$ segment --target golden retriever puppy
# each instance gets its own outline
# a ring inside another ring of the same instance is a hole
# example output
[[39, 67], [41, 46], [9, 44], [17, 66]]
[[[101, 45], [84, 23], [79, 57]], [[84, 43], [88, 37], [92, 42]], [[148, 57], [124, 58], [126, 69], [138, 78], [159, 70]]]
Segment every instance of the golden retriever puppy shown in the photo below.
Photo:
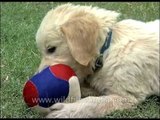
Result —
[[54, 9], [49, 11], [44, 18], [37, 32], [36, 37], [37, 44], [42, 54], [42, 60], [38, 70], [39, 71], [43, 70], [47, 66], [62, 63], [69, 65], [74, 69], [79, 79], [81, 87], [81, 91], [84, 98], [74, 103], [58, 103], [50, 107], [50, 113], [45, 117], [52, 118], [86, 118], [93, 117], [91, 118], [102, 117], [116, 110], [120, 110], [132, 108], [144, 100], [151, 95], [160, 95], [159, 54], [159, 19], [148, 23], [129, 19], [118, 22], [116, 18], [120, 15], [117, 12], [103, 9], [96, 7], [75, 5], [71, 4], [65, 4], [59, 6]]

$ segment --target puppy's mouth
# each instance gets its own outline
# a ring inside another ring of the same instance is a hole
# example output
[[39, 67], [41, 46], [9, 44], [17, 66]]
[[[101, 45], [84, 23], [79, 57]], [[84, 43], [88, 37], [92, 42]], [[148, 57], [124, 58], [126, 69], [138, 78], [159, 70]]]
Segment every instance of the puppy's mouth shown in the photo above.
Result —
[[42, 71], [48, 67], [49, 67], [49, 65], [45, 65], [45, 66], [42, 67], [44, 68], [40, 68], [34, 73], [36, 74], [40, 73]]

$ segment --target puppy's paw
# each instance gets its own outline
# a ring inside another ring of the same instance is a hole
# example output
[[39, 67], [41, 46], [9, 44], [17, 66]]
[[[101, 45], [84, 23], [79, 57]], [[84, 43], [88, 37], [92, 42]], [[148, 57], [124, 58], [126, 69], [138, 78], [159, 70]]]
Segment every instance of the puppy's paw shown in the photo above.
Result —
[[75, 111], [76, 109], [76, 107], [72, 107], [74, 106], [70, 103], [66, 104], [68, 103], [58, 103], [50, 107], [51, 112], [45, 117], [48, 118], [70, 118]]
[[51, 112], [52, 111], [61, 110], [64, 106], [64, 104], [62, 103], [56, 103], [56, 104], [50, 107]]
[[86, 106], [84, 102], [83, 104], [81, 103], [58, 103], [54, 105], [50, 108], [51, 112], [45, 117], [48, 118], [85, 118], [92, 117], [94, 116], [93, 112], [93, 108], [92, 110], [91, 106]]

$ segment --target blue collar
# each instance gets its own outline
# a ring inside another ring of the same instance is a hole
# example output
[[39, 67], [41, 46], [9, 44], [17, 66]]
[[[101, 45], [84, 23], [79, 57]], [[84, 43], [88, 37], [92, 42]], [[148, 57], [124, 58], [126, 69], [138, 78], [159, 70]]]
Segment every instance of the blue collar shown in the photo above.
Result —
[[100, 56], [98, 57], [97, 58], [95, 62], [95, 68], [92, 70], [95, 72], [101, 68], [103, 67], [103, 55], [105, 51], [109, 48], [111, 42], [112, 36], [112, 30], [109, 31], [111, 32], [109, 32], [107, 37], [106, 38], [104, 43], [100, 51]]
[[100, 51], [100, 54], [103, 54], [105, 50], [107, 50], [109, 47], [111, 42], [112, 36], [112, 30], [110, 30], [109, 34], [108, 32], [108, 37], [106, 37], [105, 42], [102, 47]]

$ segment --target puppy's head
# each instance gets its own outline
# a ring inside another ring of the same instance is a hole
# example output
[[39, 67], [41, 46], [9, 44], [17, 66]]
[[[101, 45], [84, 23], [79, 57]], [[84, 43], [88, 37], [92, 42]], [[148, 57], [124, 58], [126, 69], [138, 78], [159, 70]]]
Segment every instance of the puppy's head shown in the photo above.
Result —
[[99, 54], [99, 51], [104, 42], [106, 36], [109, 29], [113, 24], [116, 20], [118, 13], [110, 11], [107, 11], [103, 9], [89, 7], [89, 6], [77, 6], [70, 4], [67, 4], [59, 6], [53, 10], [50, 10], [44, 18], [38, 30], [36, 35], [36, 39], [38, 47], [42, 54], [42, 60], [40, 65], [39, 70], [40, 71], [46, 67], [46, 66], [53, 65], [57, 63], [61, 63], [66, 64], [70, 66], [76, 70], [74, 71], [79, 71], [78, 75], [79, 74], [84, 74], [83, 72], [87, 73], [91, 72], [91, 70], [93, 63]]

